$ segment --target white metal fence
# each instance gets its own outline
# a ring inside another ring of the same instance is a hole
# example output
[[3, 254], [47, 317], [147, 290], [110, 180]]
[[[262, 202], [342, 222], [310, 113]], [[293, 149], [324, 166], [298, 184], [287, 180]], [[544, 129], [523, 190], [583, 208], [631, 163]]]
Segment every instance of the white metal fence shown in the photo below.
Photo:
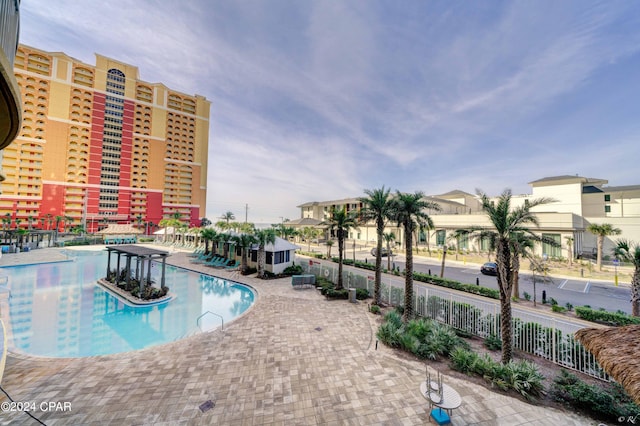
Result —
[[[564, 320], [512, 306], [513, 328], [513, 344], [515, 349], [541, 357], [566, 368], [574, 370], [602, 380], [609, 380], [608, 376], [597, 363], [594, 356], [575, 340], [574, 335], [583, 325], [570, 319]], [[492, 335], [500, 338], [500, 305], [499, 301], [414, 281], [414, 311], [417, 315], [433, 319], [480, 338], [485, 338]], [[382, 274], [381, 297], [383, 303], [393, 306], [404, 305], [404, 277]], [[348, 266], [343, 267], [343, 282], [345, 287], [366, 288], [372, 297], [374, 293], [374, 272]], [[337, 264], [314, 259], [300, 263], [307, 272], [337, 283], [338, 269]]]

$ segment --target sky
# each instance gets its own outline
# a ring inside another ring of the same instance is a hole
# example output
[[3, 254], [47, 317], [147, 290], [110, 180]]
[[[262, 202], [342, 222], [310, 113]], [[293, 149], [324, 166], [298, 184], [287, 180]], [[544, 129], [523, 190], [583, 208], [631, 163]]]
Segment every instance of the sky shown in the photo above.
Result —
[[570, 175], [607, 179], [610, 186], [640, 185], [640, 2], [615, 0], [446, 1], [216, 0], [22, 0], [20, 43], [48, 51], [60, 51], [92, 66], [97, 53], [138, 67], [140, 79], [188, 94], [205, 96], [211, 103], [206, 217], [214, 221], [230, 210], [240, 222], [275, 223], [300, 217], [300, 203], [364, 196], [364, 190], [379, 188], [436, 195], [456, 190], [497, 195], [508, 187], [515, 194], [531, 194], [529, 182], [549, 176]]

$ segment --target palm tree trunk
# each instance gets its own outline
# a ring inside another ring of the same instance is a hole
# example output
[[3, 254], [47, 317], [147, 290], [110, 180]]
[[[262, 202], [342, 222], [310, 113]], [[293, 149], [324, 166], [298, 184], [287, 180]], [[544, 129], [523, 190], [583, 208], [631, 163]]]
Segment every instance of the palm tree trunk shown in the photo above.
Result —
[[338, 272], [338, 278], [336, 286], [336, 290], [340, 290], [343, 289], [343, 260], [344, 242], [344, 238], [341, 231], [338, 231], [338, 249], [339, 253]]
[[635, 267], [634, 273], [632, 278], [631, 289], [632, 316], [636, 317], [640, 316], [640, 264]]
[[[382, 265], [382, 245], [383, 233], [384, 229], [378, 225], [377, 232], [377, 244], [376, 261], [375, 272], [374, 295], [374, 305], [380, 306], [381, 296], [381, 287]], [[386, 254], [389, 256], [389, 253]]]
[[501, 316], [500, 320], [501, 324], [502, 357], [501, 362], [506, 365], [512, 358], [512, 313], [511, 309], [512, 277], [512, 269], [510, 252], [509, 247], [507, 242], [498, 242], [498, 246], [496, 252], [496, 262], [498, 266], [497, 279], [500, 294]]
[[406, 258], [405, 281], [405, 302], [404, 307], [403, 322], [406, 323], [413, 318], [414, 314], [413, 309], [413, 264], [412, 241], [412, 233], [408, 223], [405, 227], [405, 236]]
[[520, 259], [518, 255], [514, 253], [513, 258], [513, 264], [512, 287], [512, 297], [519, 300], [519, 273]]
[[597, 240], [597, 267], [599, 271], [602, 271], [602, 255], [604, 239], [604, 235], [598, 235]]
[[441, 265], [440, 278], [443, 278], [445, 266], [445, 261], [447, 253], [447, 250], [446, 243], [443, 247], [443, 255]]

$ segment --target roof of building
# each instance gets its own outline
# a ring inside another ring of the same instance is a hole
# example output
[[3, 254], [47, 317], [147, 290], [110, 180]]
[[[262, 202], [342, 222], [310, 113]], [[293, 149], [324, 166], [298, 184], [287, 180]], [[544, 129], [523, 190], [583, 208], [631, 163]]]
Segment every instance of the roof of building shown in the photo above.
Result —
[[578, 175], [562, 175], [556, 176], [546, 177], [536, 180], [529, 182], [529, 185], [535, 186], [539, 186], [541, 184], [559, 184], [565, 182], [585, 183], [604, 184], [608, 183], [608, 181], [604, 179], [583, 177]]
[[97, 234], [101, 235], [120, 234], [140, 234], [143, 232], [136, 228], [131, 224], [109, 224], [107, 227], [97, 232]]
[[[300, 247], [280, 237], [276, 237], [275, 245], [270, 243], [265, 246], [265, 251], [272, 252], [284, 251], [295, 250], [300, 249]], [[259, 245], [255, 244], [251, 247], [253, 251], [258, 249], [258, 246]]]
[[284, 225], [289, 226], [317, 226], [323, 223], [322, 221], [317, 219], [311, 218], [301, 218], [299, 219], [291, 220], [284, 223]]
[[628, 185], [626, 186], [612, 186], [601, 188], [606, 192], [615, 192], [634, 191], [639, 191], [640, 189], [640, 185]]
[[451, 191], [445, 193], [436, 196], [434, 197], [441, 198], [457, 197], [464, 196], [469, 196], [474, 197], [474, 195], [461, 190], [453, 190]]
[[166, 251], [160, 250], [143, 246], [133, 245], [117, 245], [115, 246], [108, 246], [105, 248], [109, 251], [114, 251], [137, 256], [141, 257], [145, 257], [160, 256], [165, 257], [170, 254]]
[[576, 332], [575, 337], [586, 349], [594, 355], [602, 368], [617, 382], [623, 386], [625, 390], [634, 400], [636, 404], [640, 404], [640, 358], [638, 354], [640, 350], [640, 325], [628, 325], [630, 326], [599, 328], [585, 328]]

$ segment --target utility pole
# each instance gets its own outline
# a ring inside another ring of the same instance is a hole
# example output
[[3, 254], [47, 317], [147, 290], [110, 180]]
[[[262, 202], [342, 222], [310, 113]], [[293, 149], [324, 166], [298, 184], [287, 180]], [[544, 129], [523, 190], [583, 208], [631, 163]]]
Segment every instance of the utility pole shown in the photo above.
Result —
[[249, 222], [248, 221], [248, 204], [245, 204], [245, 223]]

